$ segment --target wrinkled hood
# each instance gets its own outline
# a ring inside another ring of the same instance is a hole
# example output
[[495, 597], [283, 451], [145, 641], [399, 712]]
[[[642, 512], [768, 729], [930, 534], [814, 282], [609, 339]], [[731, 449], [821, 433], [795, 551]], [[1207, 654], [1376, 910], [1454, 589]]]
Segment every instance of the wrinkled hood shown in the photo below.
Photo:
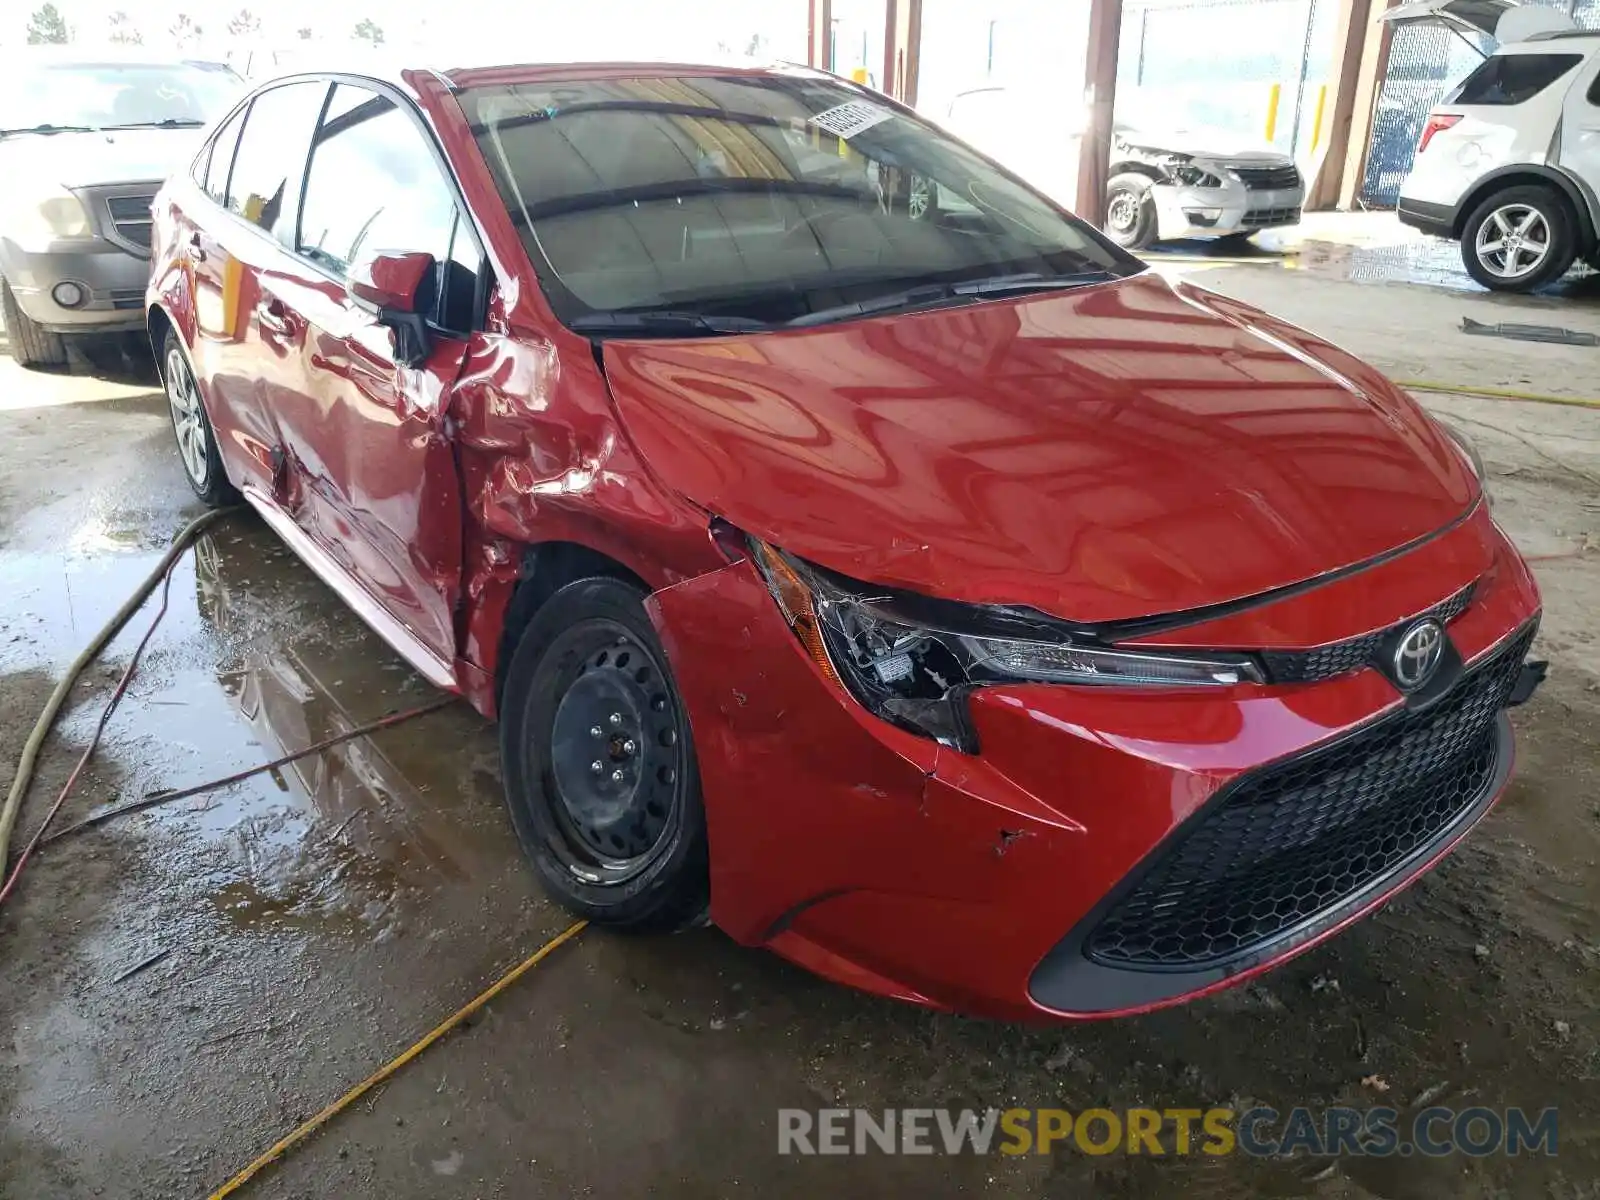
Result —
[[41, 186], [56, 185], [74, 187], [163, 180], [192, 159], [203, 141], [203, 129], [142, 129], [45, 135], [19, 134], [0, 140], [0, 171], [8, 180], [36, 180]]
[[1112, 284], [1021, 299], [736, 338], [604, 343], [608, 380], [625, 427], [656, 474], [684, 496], [765, 540], [852, 577], [957, 600], [1028, 605], [1070, 620], [1094, 623], [1167, 613], [1246, 597], [1370, 559], [1442, 528], [1469, 509], [1479, 487], [1446, 435], [1378, 373], [1328, 344], [1235, 301], [1146, 273]]
[[1178, 154], [1199, 158], [1220, 158], [1234, 161], [1257, 162], [1264, 166], [1280, 166], [1292, 163], [1292, 158], [1270, 148], [1259, 137], [1208, 127], [1171, 127], [1148, 124], [1125, 124], [1118, 122], [1115, 132], [1117, 137], [1131, 146], [1152, 153]]

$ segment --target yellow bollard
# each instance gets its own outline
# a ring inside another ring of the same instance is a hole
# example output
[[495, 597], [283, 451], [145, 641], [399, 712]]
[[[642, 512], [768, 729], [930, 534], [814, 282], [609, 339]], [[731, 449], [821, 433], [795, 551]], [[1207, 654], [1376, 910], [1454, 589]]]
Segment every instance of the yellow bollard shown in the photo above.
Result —
[[1327, 85], [1325, 84], [1319, 87], [1316, 101], [1310, 147], [1312, 154], [1316, 151], [1319, 145], [1327, 95]]
[[1281, 96], [1281, 84], [1274, 83], [1270, 86], [1265, 132], [1265, 140], [1271, 144], [1275, 139], [1277, 119]]

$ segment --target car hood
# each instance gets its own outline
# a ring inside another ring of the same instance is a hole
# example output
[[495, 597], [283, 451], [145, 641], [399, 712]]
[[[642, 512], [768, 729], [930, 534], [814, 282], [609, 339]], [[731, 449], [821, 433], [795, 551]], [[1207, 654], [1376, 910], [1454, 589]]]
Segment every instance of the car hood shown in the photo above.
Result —
[[1118, 126], [1115, 136], [1130, 146], [1148, 153], [1181, 155], [1199, 158], [1223, 159], [1267, 166], [1291, 165], [1292, 158], [1265, 145], [1260, 138], [1206, 127], [1188, 129]]
[[45, 135], [18, 134], [0, 141], [0, 170], [9, 178], [74, 187], [163, 180], [192, 158], [203, 142], [203, 129], [140, 129]]
[[1147, 273], [1103, 286], [809, 329], [712, 340], [605, 342], [603, 359], [622, 422], [654, 472], [694, 503], [783, 548], [852, 577], [961, 601], [1027, 605], [1076, 622], [1099, 623], [1174, 612], [1251, 596], [1377, 557], [1447, 526], [1473, 505], [1479, 485], [1446, 435], [1406, 396], [1354, 357], [1241, 303]]

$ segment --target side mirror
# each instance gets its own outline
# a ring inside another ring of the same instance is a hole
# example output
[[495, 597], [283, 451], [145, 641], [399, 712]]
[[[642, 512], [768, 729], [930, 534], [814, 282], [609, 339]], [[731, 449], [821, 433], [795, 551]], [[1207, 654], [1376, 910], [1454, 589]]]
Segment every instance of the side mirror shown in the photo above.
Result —
[[346, 293], [361, 306], [373, 312], [378, 323], [394, 330], [397, 362], [413, 368], [426, 360], [431, 348], [431, 341], [425, 318], [416, 310], [422, 285], [433, 275], [436, 263], [433, 255], [422, 252], [379, 250], [362, 256], [350, 267], [346, 282]]

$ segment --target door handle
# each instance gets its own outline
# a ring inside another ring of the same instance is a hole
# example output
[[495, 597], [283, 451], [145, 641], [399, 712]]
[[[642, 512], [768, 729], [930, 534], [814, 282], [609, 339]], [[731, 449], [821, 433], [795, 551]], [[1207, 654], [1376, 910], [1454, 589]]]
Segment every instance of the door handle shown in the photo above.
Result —
[[207, 256], [204, 248], [202, 235], [198, 230], [191, 234], [188, 242], [191, 258], [197, 262], [204, 262]]
[[280, 300], [273, 299], [260, 302], [255, 310], [257, 319], [262, 328], [280, 337], [287, 338], [293, 337], [295, 332], [295, 323]]

